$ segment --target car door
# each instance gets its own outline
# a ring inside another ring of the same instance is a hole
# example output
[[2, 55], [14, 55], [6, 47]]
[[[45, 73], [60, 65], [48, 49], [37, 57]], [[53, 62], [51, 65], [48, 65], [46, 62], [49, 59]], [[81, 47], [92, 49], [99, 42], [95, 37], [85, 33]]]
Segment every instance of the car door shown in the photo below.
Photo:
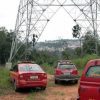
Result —
[[100, 65], [93, 65], [95, 66], [90, 66], [83, 77], [81, 78], [80, 85], [81, 83], [80, 87], [80, 91], [79, 89], [80, 93], [80, 100], [100, 100]]

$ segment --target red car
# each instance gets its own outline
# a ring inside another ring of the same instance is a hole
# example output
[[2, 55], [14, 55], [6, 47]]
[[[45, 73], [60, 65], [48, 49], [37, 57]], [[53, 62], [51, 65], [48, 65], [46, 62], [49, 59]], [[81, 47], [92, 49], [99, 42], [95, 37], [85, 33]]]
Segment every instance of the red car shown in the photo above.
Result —
[[74, 83], [77, 83], [79, 78], [78, 76], [78, 72], [76, 67], [75, 64], [74, 65], [71, 61], [67, 60], [60, 60], [60, 62], [59, 60], [56, 68], [55, 71], [55, 84], [59, 83], [59, 81], [70, 81]]
[[78, 90], [79, 96], [78, 100], [100, 100], [100, 59], [93, 59], [95, 60], [90, 60], [86, 65], [81, 77], [80, 82], [79, 89]]
[[38, 64], [33, 63], [29, 62], [23, 62], [16, 64], [10, 71], [10, 76], [11, 80], [14, 84], [15, 91], [16, 91], [20, 88], [35, 87], [41, 87], [41, 89], [45, 90], [46, 89], [47, 81], [47, 75]]

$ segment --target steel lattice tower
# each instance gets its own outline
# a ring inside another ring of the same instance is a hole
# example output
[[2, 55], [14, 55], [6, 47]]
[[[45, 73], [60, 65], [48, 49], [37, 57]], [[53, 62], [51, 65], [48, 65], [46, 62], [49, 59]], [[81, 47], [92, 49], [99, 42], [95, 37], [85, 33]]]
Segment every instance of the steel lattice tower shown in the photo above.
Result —
[[96, 38], [97, 36], [97, 31], [99, 35], [100, 21], [100, 1], [98, 0], [20, 0], [20, 4], [19, 5], [17, 17], [15, 27], [13, 39], [10, 56], [9, 61], [13, 61], [12, 60], [15, 56], [19, 49], [22, 45], [18, 45], [19, 41], [23, 42], [24, 43], [28, 43], [31, 39], [32, 41], [32, 35], [35, 34], [39, 37], [35, 40], [37, 41], [43, 32], [48, 23], [52, 18], [59, 10], [60, 9], [64, 9], [64, 10], [72, 19], [75, 23], [80, 25], [82, 29], [82, 35], [89, 29], [93, 31]]

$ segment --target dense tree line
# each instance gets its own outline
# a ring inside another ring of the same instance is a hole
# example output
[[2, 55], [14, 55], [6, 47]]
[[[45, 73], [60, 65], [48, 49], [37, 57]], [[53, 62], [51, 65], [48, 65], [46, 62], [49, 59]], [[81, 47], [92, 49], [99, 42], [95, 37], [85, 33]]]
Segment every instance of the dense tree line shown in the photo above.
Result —
[[100, 44], [99, 35], [98, 38], [94, 36], [93, 32], [91, 31], [87, 31], [85, 35], [82, 40], [82, 47], [80, 48], [81, 47], [77, 48], [76, 47], [76, 51], [75, 49], [77, 55], [80, 56], [82, 52], [82, 54], [83, 56], [87, 54], [96, 54], [96, 45], [97, 43], [97, 47], [98, 55], [100, 55]]
[[8, 60], [10, 53], [11, 46], [12, 40], [12, 36], [13, 32], [12, 31], [8, 32], [4, 27], [1, 27], [0, 30], [0, 64], [6, 64], [4, 63]]
[[[5, 64], [7, 62], [10, 55], [11, 48], [13, 35], [14, 33], [12, 31], [8, 32], [5, 27], [1, 27], [0, 30], [0, 64]], [[46, 51], [37, 51], [34, 49], [30, 51], [29, 50], [30, 54], [26, 56], [28, 56], [28, 59], [33, 60], [37, 63], [41, 64], [46, 63], [50, 65], [54, 65], [53, 64], [57, 58], [57, 53], [54, 52], [54, 53]], [[25, 59], [26, 53], [25, 55], [26, 51], [25, 53], [26, 45], [25, 43], [24, 43], [17, 53], [13, 60], [13, 62], [17, 62], [16, 61]], [[32, 46], [29, 42], [28, 47], [31, 48], [32, 48]], [[21, 41], [20, 41], [18, 45], [22, 44]]]
[[[95, 52], [95, 44], [97, 41], [98, 49], [98, 53], [100, 56], [100, 43], [99, 43], [100, 41], [96, 38], [95, 38], [93, 33], [90, 31], [88, 31], [82, 40], [82, 46], [81, 48], [79, 47], [75, 49], [73, 49], [66, 47], [66, 48], [63, 52], [53, 51], [55, 52], [45, 51], [38, 51], [34, 49], [32, 49], [32, 46], [29, 42], [29, 46], [32, 50], [31, 49], [31, 54], [28, 55], [28, 56], [30, 60], [34, 60], [35, 62], [39, 64], [43, 64], [45, 63], [49, 65], [51, 65], [55, 64], [56, 61], [60, 59], [72, 59], [78, 57], [80, 57], [81, 53], [82, 53], [83, 56], [87, 54], [94, 54]], [[12, 38], [14, 33], [12, 31], [8, 32], [4, 27], [1, 27], [0, 30], [0, 64], [5, 64], [7, 61], [10, 55], [11, 46], [12, 42]], [[19, 50], [17, 54], [13, 60], [15, 62], [17, 61], [25, 58], [25, 54], [24, 53], [26, 52], [24, 52], [26, 48], [25, 44], [26, 46], [25, 42]], [[19, 45], [23, 43], [19, 42]]]

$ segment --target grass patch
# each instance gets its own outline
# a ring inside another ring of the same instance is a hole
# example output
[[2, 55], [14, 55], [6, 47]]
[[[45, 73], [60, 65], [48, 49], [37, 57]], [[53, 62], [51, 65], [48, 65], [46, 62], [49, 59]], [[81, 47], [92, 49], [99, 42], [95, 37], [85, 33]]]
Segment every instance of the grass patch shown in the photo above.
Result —
[[44, 91], [31, 91], [28, 97], [27, 96], [27, 100], [40, 100], [41, 97], [41, 100], [47, 100], [45, 98], [47, 95], [48, 94]]
[[74, 59], [73, 61], [75, 64], [79, 72], [80, 77], [82, 74], [83, 69], [84, 70], [86, 63], [90, 60], [94, 59], [98, 59], [100, 57], [95, 54], [91, 54], [93, 55], [87, 55], [81, 58]]
[[56, 87], [57, 85], [53, 82], [55, 81], [49, 81], [48, 83], [48, 87]]
[[76, 64], [77, 68], [82, 68], [80, 67], [84, 68], [84, 67], [88, 61], [94, 59], [98, 59], [100, 57], [95, 54], [91, 54], [93, 55], [87, 55], [81, 58], [75, 59], [72, 61]]
[[49, 74], [53, 75], [54, 73], [54, 67], [49, 65], [45, 63], [44, 65], [43, 63], [43, 67], [44, 71], [45, 71]]
[[9, 80], [9, 71], [5, 68], [1, 67], [3, 68], [0, 68], [0, 95], [7, 94], [11, 92], [12, 92], [13, 88], [12, 89], [12, 85]]
[[79, 77], [80, 75], [81, 77], [83, 70], [83, 68], [78, 68]]
[[34, 100], [35, 92], [31, 91], [31, 92], [27, 98], [27, 100]]

